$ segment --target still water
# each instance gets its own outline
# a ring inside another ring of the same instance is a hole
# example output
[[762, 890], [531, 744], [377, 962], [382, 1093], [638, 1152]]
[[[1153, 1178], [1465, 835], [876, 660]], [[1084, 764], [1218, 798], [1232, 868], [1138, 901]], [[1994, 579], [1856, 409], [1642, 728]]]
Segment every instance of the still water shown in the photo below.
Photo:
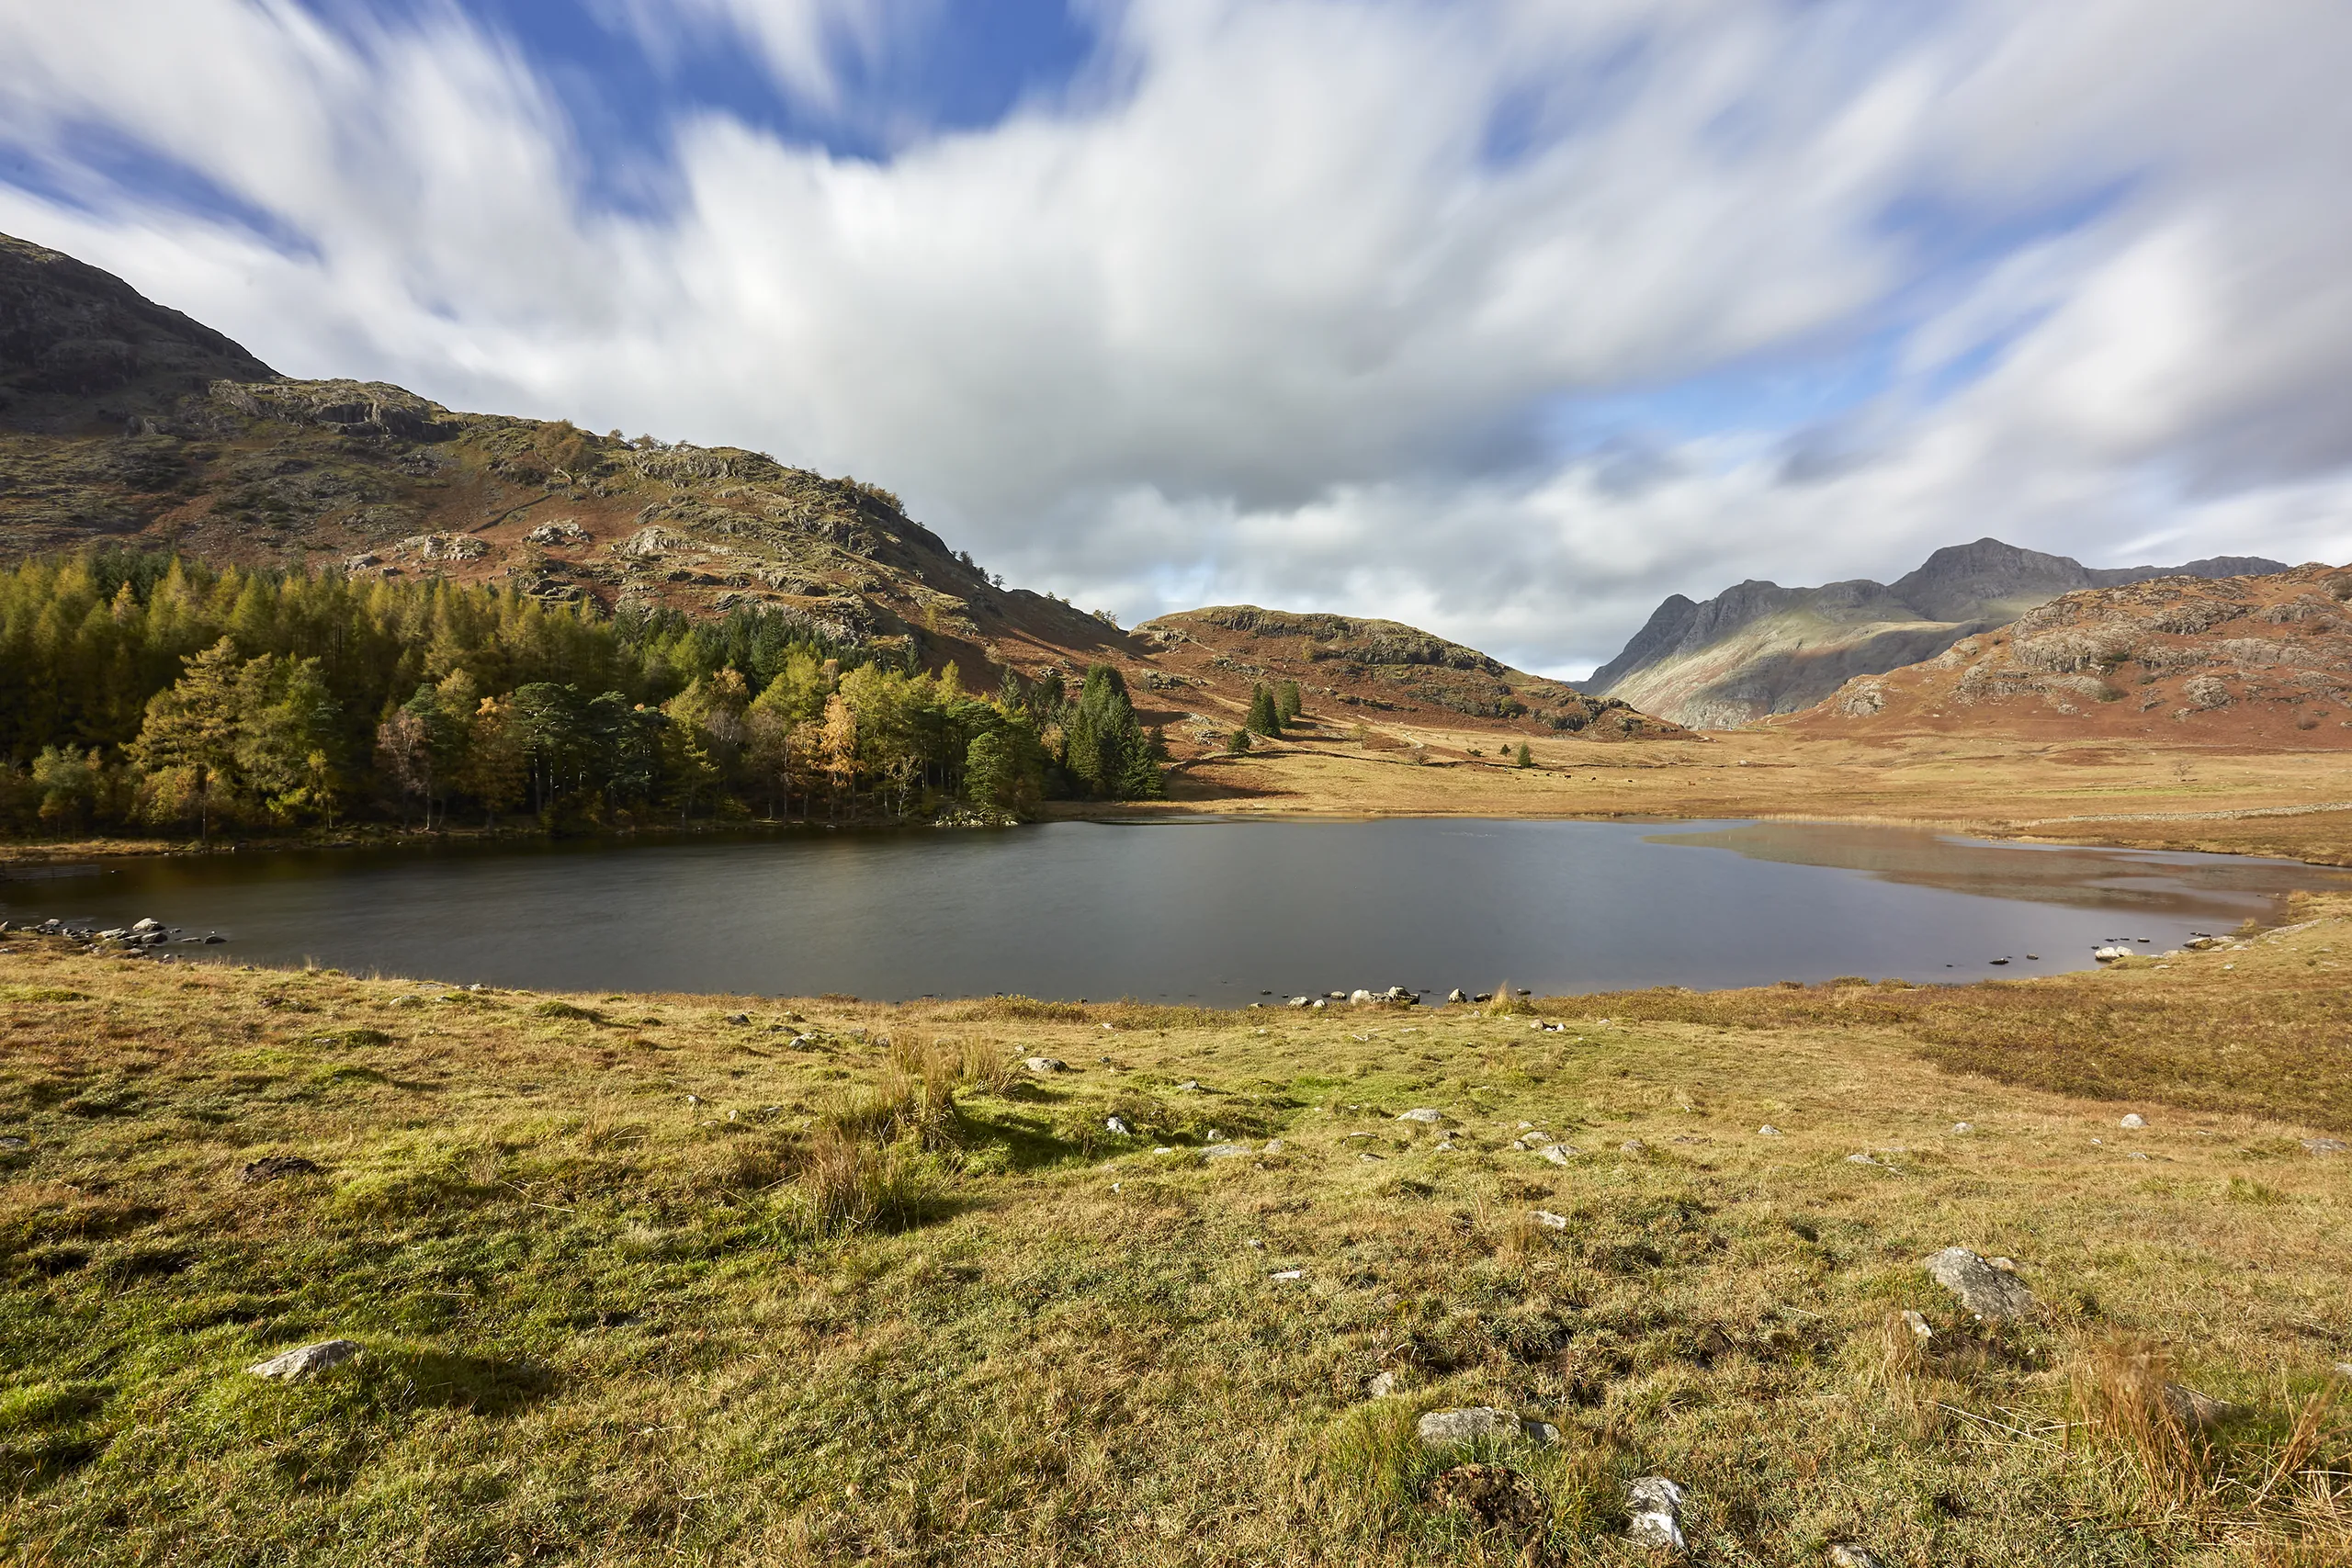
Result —
[[1839, 825], [1405, 819], [1341, 823], [1261, 822], [1059, 823], [1002, 832], [818, 833], [672, 844], [318, 852], [149, 861], [0, 880], [0, 917], [128, 922], [142, 916], [232, 939], [222, 947], [169, 949], [203, 962], [318, 963], [354, 972], [543, 988], [852, 995], [886, 999], [1012, 992], [1054, 998], [1137, 997], [1221, 1005], [1361, 987], [1489, 990], [1505, 982], [1544, 994], [1670, 984], [1703, 988], [1857, 975], [1935, 981], [2087, 968], [2092, 947], [2118, 938], [2152, 953], [2275, 912], [2290, 889], [2352, 886], [2347, 873], [2237, 857], [1997, 844], [1914, 829]]

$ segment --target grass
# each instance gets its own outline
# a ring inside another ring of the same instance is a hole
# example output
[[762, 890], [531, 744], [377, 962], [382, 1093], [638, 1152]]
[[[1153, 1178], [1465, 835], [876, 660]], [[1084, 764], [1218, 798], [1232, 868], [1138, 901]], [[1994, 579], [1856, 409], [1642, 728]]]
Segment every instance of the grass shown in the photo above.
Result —
[[[2352, 1359], [2350, 1155], [2311, 1155], [2299, 1141], [2351, 1123], [2333, 951], [2352, 938], [2352, 904], [2313, 900], [2297, 928], [2229, 950], [2085, 976], [1935, 990], [1862, 984], [1504, 1001], [1493, 1008], [1231, 1011], [1000, 999], [928, 1004], [453, 992], [401, 981], [87, 957], [16, 937], [0, 970], [0, 1560], [62, 1562], [1629, 1563], [1623, 1483], [1653, 1472], [1680, 1483], [1697, 1560], [1728, 1565], [1819, 1562], [1829, 1542], [1861, 1541], [1888, 1564], [2325, 1564], [2352, 1557], [2352, 1426], [2334, 1363]], [[1977, 1325], [1917, 1265], [1949, 1244], [2015, 1258], [2040, 1307], [2020, 1324]], [[1413, 1433], [1423, 1410], [1488, 1404], [1555, 1423], [1559, 1445], [1429, 1454]], [[295, 1344], [341, 1336], [364, 1354], [304, 1383], [265, 1383], [241, 1369]], [[1525, 1122], [1583, 1151], [1560, 1167], [1510, 1146]], [[247, 1180], [246, 1167], [287, 1155], [318, 1168]]]

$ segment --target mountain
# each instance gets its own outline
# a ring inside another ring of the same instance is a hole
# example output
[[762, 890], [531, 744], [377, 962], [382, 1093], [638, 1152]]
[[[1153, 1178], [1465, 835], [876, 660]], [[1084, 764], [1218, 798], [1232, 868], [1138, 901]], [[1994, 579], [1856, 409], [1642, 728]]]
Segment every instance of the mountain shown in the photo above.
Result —
[[1988, 538], [1936, 551], [1922, 566], [1890, 584], [1858, 579], [1814, 588], [1784, 588], [1770, 581], [1746, 581], [1702, 604], [1678, 594], [1667, 599], [1617, 656], [1579, 685], [1592, 694], [1618, 697], [1644, 710], [1694, 728], [1727, 728], [1808, 707], [1855, 676], [1880, 673], [1935, 656], [1964, 637], [1985, 632], [2066, 592], [2173, 576], [2221, 578], [2286, 570], [2285, 564], [2257, 558], [2219, 557], [2169, 568], [2089, 569], [2068, 558], [2024, 549]]
[[1396, 622], [1239, 606], [1208, 607], [1164, 616], [1138, 625], [1134, 635], [1153, 655], [1137, 692], [1227, 687], [1243, 694], [1259, 682], [1296, 681], [1309, 710], [1322, 716], [1460, 727], [1464, 724], [1597, 739], [1657, 739], [1685, 733], [1613, 699], [1591, 697], [1566, 685], [1511, 668], [1484, 653]]
[[2099, 736], [2218, 741], [2310, 750], [2352, 745], [2352, 572], [2314, 563], [2270, 574], [2209, 579], [2185, 574], [2062, 594], [2000, 628], [1962, 637], [1936, 657], [1894, 671], [1854, 678], [1806, 712], [1774, 722], [1804, 734], [1996, 733], [2041, 740]]
[[143, 298], [122, 280], [55, 252], [0, 235], [0, 559], [100, 545], [173, 549], [219, 564], [340, 570], [351, 576], [499, 583], [545, 602], [718, 616], [750, 608], [798, 619], [840, 643], [899, 649], [934, 668], [953, 661], [968, 686], [993, 690], [1003, 670], [1076, 676], [1095, 661], [1120, 667], [1148, 719], [1204, 734], [1231, 726], [1259, 679], [1297, 679], [1314, 709], [1609, 739], [1679, 731], [1399, 624], [1238, 607], [1165, 617], [1136, 635], [1049, 595], [1007, 587], [910, 516], [889, 491], [850, 478], [827, 478], [757, 452], [586, 432], [569, 423], [456, 412], [388, 383], [285, 378], [224, 335]]

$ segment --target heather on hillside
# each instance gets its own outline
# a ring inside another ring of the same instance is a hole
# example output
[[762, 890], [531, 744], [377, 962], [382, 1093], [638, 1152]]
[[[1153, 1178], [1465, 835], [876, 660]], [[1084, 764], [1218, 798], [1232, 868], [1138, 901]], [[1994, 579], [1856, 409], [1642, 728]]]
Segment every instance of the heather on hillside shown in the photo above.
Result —
[[299, 829], [365, 816], [425, 827], [529, 815], [550, 828], [740, 818], [909, 819], [965, 807], [992, 819], [1017, 818], [1048, 794], [1125, 797], [1159, 793], [1160, 744], [1141, 728], [1116, 674], [1097, 670], [1074, 701], [1056, 676], [1034, 684], [1012, 676], [992, 698], [967, 694], [952, 665], [935, 673], [831, 642], [802, 619], [750, 606], [715, 622], [693, 623], [673, 611], [603, 615], [588, 605], [546, 604], [516, 590], [221, 569], [152, 555], [31, 560], [0, 575], [0, 824], [17, 833]]

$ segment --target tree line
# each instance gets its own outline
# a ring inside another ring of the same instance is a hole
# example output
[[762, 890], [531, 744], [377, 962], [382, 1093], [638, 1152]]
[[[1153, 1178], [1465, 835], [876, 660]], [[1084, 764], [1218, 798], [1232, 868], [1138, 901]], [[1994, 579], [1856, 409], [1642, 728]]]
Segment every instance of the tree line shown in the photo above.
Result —
[[548, 828], [726, 818], [906, 819], [956, 810], [1011, 820], [1052, 795], [1133, 798], [1163, 793], [1165, 744], [1139, 722], [1118, 672], [1098, 665], [1072, 693], [1057, 672], [1033, 682], [1008, 670], [995, 694], [967, 694], [956, 669], [922, 670], [912, 647], [840, 646], [788, 612], [744, 606], [720, 621], [693, 622], [673, 611], [600, 613], [592, 606], [548, 604], [507, 588], [225, 568], [144, 553], [30, 560], [0, 571], [0, 825], [18, 834], [297, 829], [363, 817], [432, 827], [528, 815]]

